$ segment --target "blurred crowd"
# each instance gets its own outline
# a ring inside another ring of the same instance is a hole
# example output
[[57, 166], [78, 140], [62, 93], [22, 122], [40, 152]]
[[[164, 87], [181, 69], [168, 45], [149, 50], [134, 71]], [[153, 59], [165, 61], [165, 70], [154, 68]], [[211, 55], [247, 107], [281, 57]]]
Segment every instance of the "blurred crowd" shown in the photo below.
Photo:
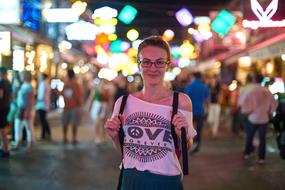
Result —
[[[41, 73], [34, 79], [31, 73], [27, 71], [19, 72], [14, 70], [10, 81], [7, 77], [7, 68], [1, 67], [0, 74], [0, 127], [2, 143], [1, 157], [9, 157], [9, 152], [18, 150], [23, 147], [21, 142], [25, 141], [27, 153], [32, 151], [32, 147], [36, 140], [47, 141], [52, 141], [51, 127], [47, 118], [48, 113], [56, 109], [62, 108], [62, 139], [63, 143], [78, 143], [77, 134], [78, 127], [82, 121], [82, 113], [87, 113], [91, 120], [94, 126], [94, 143], [99, 144], [106, 142], [107, 140], [103, 125], [107, 119], [111, 116], [114, 103], [120, 96], [140, 90], [142, 87], [142, 80], [140, 75], [136, 75], [131, 78], [127, 78], [120, 71], [114, 80], [99, 79], [96, 73], [89, 79], [76, 75], [70, 68], [66, 73], [66, 77], [62, 78], [63, 84], [62, 88], [51, 88], [51, 80], [48, 75]], [[233, 88], [230, 87], [222, 82], [218, 75], [203, 75], [200, 73], [193, 73], [183, 76], [179, 75], [172, 81], [165, 81], [166, 86], [180, 92], [187, 94], [192, 100], [193, 115], [194, 126], [198, 133], [194, 140], [194, 144], [192, 148], [193, 153], [199, 152], [201, 147], [202, 133], [204, 127], [208, 127], [212, 138], [219, 138], [220, 128], [223, 127], [227, 128], [231, 135], [244, 138], [244, 159], [249, 159], [255, 149], [253, 143], [254, 135], [258, 131], [259, 140], [258, 161], [261, 165], [264, 162], [266, 153], [266, 132], [269, 123], [277, 107], [278, 103], [268, 89], [268, 85], [261, 85], [263, 77], [259, 74], [249, 74], [245, 84], [236, 81]], [[35, 137], [34, 127], [34, 123], [39, 123], [41, 127], [41, 136]], [[72, 134], [71, 138], [68, 137], [68, 129], [71, 128]]]

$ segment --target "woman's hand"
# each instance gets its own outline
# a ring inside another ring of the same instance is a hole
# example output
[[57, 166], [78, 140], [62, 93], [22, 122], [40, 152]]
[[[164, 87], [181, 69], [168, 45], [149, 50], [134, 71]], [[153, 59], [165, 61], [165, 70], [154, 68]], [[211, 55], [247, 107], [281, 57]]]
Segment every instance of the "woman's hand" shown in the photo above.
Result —
[[178, 112], [178, 113], [174, 115], [172, 122], [172, 123], [175, 127], [175, 131], [178, 137], [181, 139], [181, 130], [184, 126], [186, 133], [186, 137], [188, 133], [188, 123], [186, 118], [185, 117], [185, 116]]
[[[120, 126], [121, 121], [125, 121], [124, 120], [123, 116], [114, 116], [113, 117], [107, 120], [104, 126], [104, 127], [106, 130], [108, 135], [114, 140], [117, 138], [118, 138], [118, 134]], [[121, 118], [119, 120], [119, 117]]]

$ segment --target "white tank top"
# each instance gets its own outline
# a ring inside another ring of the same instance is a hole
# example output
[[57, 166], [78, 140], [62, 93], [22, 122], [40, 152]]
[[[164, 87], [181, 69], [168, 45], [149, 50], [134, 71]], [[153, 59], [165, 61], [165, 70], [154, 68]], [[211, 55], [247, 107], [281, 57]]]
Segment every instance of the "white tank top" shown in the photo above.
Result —
[[[149, 172], [163, 175], [172, 176], [182, 174], [182, 171], [178, 159], [176, 155], [173, 141], [171, 133], [171, 124], [170, 126], [172, 106], [169, 106], [156, 104], [147, 102], [131, 95], [129, 95], [124, 111], [125, 122], [123, 127], [125, 135], [124, 142], [124, 155], [123, 160], [124, 168], [135, 168], [140, 171], [149, 171]], [[192, 112], [183, 111], [179, 109], [178, 111], [185, 115], [189, 124], [189, 134], [186, 135], [193, 138], [196, 134], [192, 121]], [[114, 109], [113, 116], [118, 115], [120, 106], [118, 102], [122, 101], [117, 101]]]

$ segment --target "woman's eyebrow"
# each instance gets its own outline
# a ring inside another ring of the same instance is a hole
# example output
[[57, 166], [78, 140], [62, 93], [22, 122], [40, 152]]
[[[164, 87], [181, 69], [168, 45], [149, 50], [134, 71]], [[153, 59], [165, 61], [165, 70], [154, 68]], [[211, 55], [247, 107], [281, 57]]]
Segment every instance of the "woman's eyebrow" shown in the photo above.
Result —
[[[164, 60], [166, 58], [161, 58], [163, 57], [155, 59], [156, 60]], [[142, 58], [145, 59], [150, 60], [152, 59], [146, 58]]]

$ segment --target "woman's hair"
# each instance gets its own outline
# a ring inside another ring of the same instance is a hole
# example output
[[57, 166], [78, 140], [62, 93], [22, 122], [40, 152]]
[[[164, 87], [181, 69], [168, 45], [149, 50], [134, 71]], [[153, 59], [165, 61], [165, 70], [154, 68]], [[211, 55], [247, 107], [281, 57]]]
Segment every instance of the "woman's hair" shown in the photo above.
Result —
[[164, 40], [163, 40], [161, 36], [150, 36], [146, 38], [140, 43], [140, 44], [138, 48], [137, 59], [137, 60], [139, 59], [139, 55], [142, 49], [148, 46], [153, 46], [158, 47], [166, 51], [167, 55], [167, 61], [171, 61], [170, 50], [169, 44]]

